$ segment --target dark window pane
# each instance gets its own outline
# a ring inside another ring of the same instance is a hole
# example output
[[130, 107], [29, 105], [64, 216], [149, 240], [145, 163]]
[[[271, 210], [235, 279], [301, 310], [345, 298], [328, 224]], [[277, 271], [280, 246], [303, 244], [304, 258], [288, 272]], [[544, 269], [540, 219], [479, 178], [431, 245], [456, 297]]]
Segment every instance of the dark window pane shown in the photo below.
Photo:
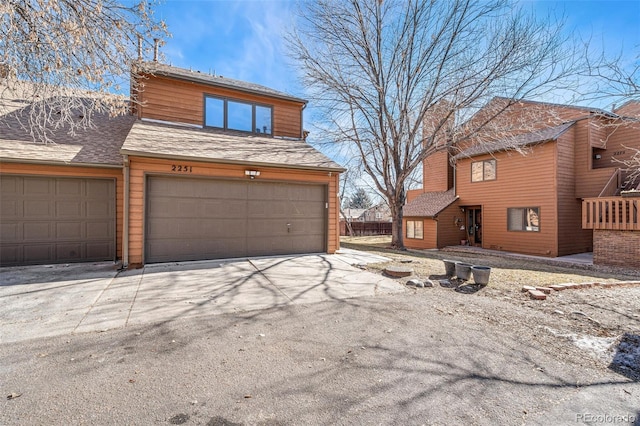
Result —
[[251, 132], [252, 130], [252, 105], [233, 101], [227, 101], [228, 122], [227, 127], [230, 129]]
[[205, 100], [205, 126], [224, 128], [224, 102], [222, 99], [207, 97]]

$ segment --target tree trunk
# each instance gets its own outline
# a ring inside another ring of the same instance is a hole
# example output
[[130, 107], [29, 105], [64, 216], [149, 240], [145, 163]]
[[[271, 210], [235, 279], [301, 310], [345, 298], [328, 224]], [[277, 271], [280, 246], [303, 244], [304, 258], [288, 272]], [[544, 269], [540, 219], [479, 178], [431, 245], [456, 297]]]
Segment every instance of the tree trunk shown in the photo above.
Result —
[[403, 236], [403, 228], [402, 224], [403, 220], [403, 213], [402, 204], [397, 204], [395, 203], [390, 205], [390, 207], [392, 218], [392, 237], [391, 246], [396, 249], [403, 250], [405, 249], [404, 245]]

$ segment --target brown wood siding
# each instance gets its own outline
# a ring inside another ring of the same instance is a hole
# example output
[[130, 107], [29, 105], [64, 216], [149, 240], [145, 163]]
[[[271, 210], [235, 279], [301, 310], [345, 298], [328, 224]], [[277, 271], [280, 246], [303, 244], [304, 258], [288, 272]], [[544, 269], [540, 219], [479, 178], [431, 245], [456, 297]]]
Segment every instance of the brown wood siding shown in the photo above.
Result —
[[423, 182], [424, 192], [431, 192], [446, 191], [452, 187], [450, 176], [452, 176], [448, 161], [450, 157], [446, 151], [441, 151], [428, 156], [423, 163]]
[[[135, 157], [130, 157], [130, 210], [129, 233], [129, 263], [134, 264], [141, 264], [144, 260], [144, 214], [145, 196], [144, 192], [145, 182], [145, 173], [154, 174], [195, 177], [196, 176], [246, 180], [245, 172], [246, 166], [217, 164], [212, 163], [180, 161], [180, 164], [191, 168], [189, 173], [173, 172], [171, 167], [176, 161]], [[322, 172], [260, 167], [260, 180], [272, 181], [312, 183], [327, 184], [329, 192], [328, 196], [327, 253], [334, 253], [339, 247], [338, 207], [337, 188], [338, 174], [334, 173]]]
[[[403, 220], [404, 243], [405, 247], [413, 249], [430, 249], [437, 248], [437, 223], [434, 219], [419, 217], [405, 217]], [[423, 239], [406, 238], [406, 232], [407, 228], [406, 224], [407, 220], [418, 221], [423, 221]]]
[[615, 167], [607, 168], [592, 169], [593, 159], [593, 155], [590, 140], [592, 127], [589, 120], [580, 120], [574, 126], [575, 148], [574, 162], [575, 178], [576, 185], [575, 190], [575, 198], [582, 198], [597, 197], [603, 189], [615, 170]]
[[423, 193], [424, 193], [424, 189], [420, 188], [421, 189], [416, 189], [408, 190], [406, 194], [406, 203], [408, 203], [412, 201], [416, 198]]
[[[581, 221], [582, 213], [582, 202], [576, 198], [575, 161], [575, 126], [563, 134], [556, 143], [557, 155], [557, 164], [556, 171], [558, 214], [557, 218], [558, 238], [558, 256], [591, 251], [592, 243], [592, 232], [588, 230], [583, 230]], [[586, 141], [579, 141], [585, 144]]]
[[[557, 215], [555, 173], [555, 143], [551, 142], [536, 146], [526, 156], [513, 152], [505, 152], [497, 153], [492, 157], [488, 155], [459, 161], [457, 167], [457, 192], [460, 198], [458, 202], [460, 206], [482, 206], [483, 248], [546, 256], [558, 256], [556, 219]], [[507, 208], [540, 207], [540, 232], [507, 231]], [[492, 158], [497, 159], [497, 180], [471, 183], [471, 162]]]
[[142, 105], [138, 110], [138, 117], [175, 122], [203, 125], [204, 113], [204, 95], [207, 94], [264, 104], [273, 106], [274, 136], [280, 136], [300, 138], [302, 127], [302, 103], [246, 93], [233, 90], [156, 76], [149, 76], [143, 83], [143, 87], [138, 97]]
[[[464, 224], [465, 218], [465, 214], [460, 211], [459, 202], [456, 201], [437, 215], [437, 248], [441, 248], [455, 245], [459, 245], [461, 240], [467, 238], [465, 230], [460, 231], [460, 226]], [[455, 220], [460, 218], [460, 223]]]
[[122, 257], [123, 216], [123, 171], [119, 168], [109, 168], [66, 166], [48, 165], [17, 163], [3, 163], [1, 165], [2, 174], [13, 174], [62, 177], [109, 178], [116, 179], [116, 255], [120, 260]]

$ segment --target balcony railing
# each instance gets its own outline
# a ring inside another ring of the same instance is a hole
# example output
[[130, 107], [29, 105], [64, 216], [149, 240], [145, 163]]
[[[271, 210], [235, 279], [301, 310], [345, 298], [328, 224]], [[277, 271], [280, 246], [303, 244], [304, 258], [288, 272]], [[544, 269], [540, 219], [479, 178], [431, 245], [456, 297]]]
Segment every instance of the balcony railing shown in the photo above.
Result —
[[640, 198], [608, 197], [592, 198], [583, 200], [582, 209], [582, 225], [583, 229], [599, 229], [622, 230], [640, 230], [640, 217], [639, 212], [640, 202]]

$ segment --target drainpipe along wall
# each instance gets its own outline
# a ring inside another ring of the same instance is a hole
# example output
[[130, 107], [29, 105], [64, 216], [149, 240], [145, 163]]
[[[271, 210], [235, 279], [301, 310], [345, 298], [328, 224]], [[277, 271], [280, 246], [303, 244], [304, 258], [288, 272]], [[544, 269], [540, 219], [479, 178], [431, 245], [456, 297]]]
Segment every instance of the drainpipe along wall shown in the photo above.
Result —
[[128, 268], [129, 258], [129, 190], [130, 167], [128, 155], [123, 156], [124, 171], [123, 169], [124, 175], [123, 214], [123, 238], [122, 243], [123, 263], [122, 268]]

